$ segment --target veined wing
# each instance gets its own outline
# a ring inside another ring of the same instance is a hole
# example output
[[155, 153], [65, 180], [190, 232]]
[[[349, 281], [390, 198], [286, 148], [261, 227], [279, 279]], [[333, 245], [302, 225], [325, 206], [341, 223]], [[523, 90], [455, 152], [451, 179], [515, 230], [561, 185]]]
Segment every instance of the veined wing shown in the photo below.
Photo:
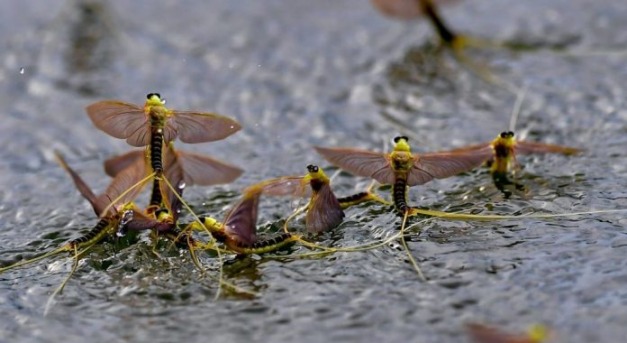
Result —
[[582, 149], [558, 145], [541, 143], [537, 142], [521, 141], [517, 141], [514, 146], [514, 150], [516, 154], [548, 153], [557, 153], [567, 155], [573, 155], [582, 152]]
[[[234, 119], [216, 114], [210, 113], [205, 113], [189, 111], [173, 111], [173, 115], [167, 120], [165, 136], [166, 142], [173, 140], [177, 135], [182, 142], [189, 143], [198, 143], [214, 141], [223, 139], [227, 137], [241, 129], [241, 125]], [[173, 134], [168, 132], [168, 130], [175, 130], [174, 137]]]
[[[136, 159], [135, 162], [130, 165], [116, 175], [105, 191], [106, 192], [97, 198], [101, 207], [104, 203], [103, 209], [113, 201], [117, 204], [125, 204], [136, 198], [148, 181], [145, 181], [141, 184], [138, 183], [147, 176], [148, 172], [145, 161], [142, 159]], [[100, 216], [107, 215], [104, 213], [100, 213]], [[120, 196], [125, 192], [124, 196]]]
[[324, 184], [313, 196], [311, 200], [310, 207], [307, 212], [306, 217], [306, 227], [309, 232], [317, 233], [329, 230], [338, 226], [342, 222], [345, 215], [337, 199], [331, 189], [329, 184]]
[[293, 196], [306, 197], [311, 194], [305, 177], [299, 176], [287, 176], [263, 181], [257, 184], [251, 186], [246, 189], [245, 192], [254, 192], [261, 193], [272, 196]]
[[146, 155], [145, 150], [136, 150], [117, 156], [105, 160], [104, 165], [104, 169], [106, 174], [112, 177], [114, 177], [120, 172], [128, 167], [134, 163], [139, 159], [144, 160]]
[[174, 153], [172, 147], [166, 151], [164, 158], [164, 176], [175, 189], [176, 193], [166, 184], [165, 180], [160, 180], [160, 189], [164, 194], [163, 200], [165, 203], [166, 208], [170, 210], [176, 223], [182, 207], [182, 202], [178, 199], [182, 196], [184, 189], [187, 185], [184, 179], [184, 173], [183, 168], [178, 158], [178, 155]]
[[84, 198], [88, 200], [97, 216], [99, 216], [104, 207], [100, 207], [98, 199], [91, 189], [84, 181], [67, 163], [61, 154], [55, 151], [55, 156], [58, 162], [61, 166], [71, 177], [76, 187]]
[[435, 178], [446, 178], [472, 169], [478, 167], [494, 155], [491, 146], [484, 146], [483, 148], [472, 150], [468, 150], [461, 152], [444, 152], [421, 154], [414, 155], [414, 164], [408, 175], [407, 182], [408, 186], [411, 186], [423, 184]]
[[318, 153], [331, 163], [357, 176], [370, 177], [382, 184], [393, 184], [395, 179], [395, 175], [390, 165], [387, 155], [379, 153], [363, 150], [348, 148], [332, 148], [314, 147]]
[[88, 115], [96, 127], [116, 138], [126, 139], [129, 144], [135, 146], [144, 146], [150, 144], [150, 129], [149, 118], [145, 113], [143, 108], [136, 105], [124, 102], [112, 100], [105, 100], [89, 105], [86, 109]]
[[256, 240], [256, 228], [258, 205], [260, 193], [255, 193], [251, 194], [245, 194], [242, 198], [228, 214], [224, 224], [225, 230], [229, 238], [230, 238], [246, 246], [252, 246]]
[[229, 183], [238, 178], [243, 172], [243, 170], [233, 165], [205, 156], [193, 153], [181, 151], [174, 151], [171, 147], [166, 155], [172, 153], [176, 154], [177, 161], [181, 166], [184, 176], [183, 180], [186, 184], [191, 185], [195, 184], [204, 186]]

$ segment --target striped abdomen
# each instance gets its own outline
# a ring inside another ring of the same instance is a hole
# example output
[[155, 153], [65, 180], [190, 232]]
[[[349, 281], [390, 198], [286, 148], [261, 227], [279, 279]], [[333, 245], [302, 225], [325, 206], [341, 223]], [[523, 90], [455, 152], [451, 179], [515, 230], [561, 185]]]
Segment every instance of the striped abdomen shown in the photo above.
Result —
[[150, 203], [150, 207], [153, 207], [160, 208], [163, 201], [163, 197], [160, 186], [160, 180], [156, 178], [154, 179], [153, 180], [153, 187], [151, 195]]
[[397, 178], [393, 186], [393, 199], [395, 206], [400, 212], [404, 213], [408, 210], [407, 199], [406, 201], [407, 183], [404, 178]]
[[91, 243], [95, 243], [103, 238], [107, 233], [106, 229], [110, 226], [110, 219], [106, 218], [102, 218], [89, 232], [82, 236], [69, 242], [69, 245], [73, 248], [85, 244]]
[[339, 203], [343, 206], [346, 204], [350, 206], [350, 205], [361, 202], [362, 201], [369, 196], [370, 192], [361, 192], [352, 195], [340, 198], [337, 199]]
[[164, 136], [163, 135], [163, 130], [159, 128], [160, 129], [155, 129], [151, 130], [151, 137], [150, 152], [151, 166], [154, 172], [159, 176], [163, 171], [162, 153]]
[[238, 243], [232, 248], [235, 251], [242, 254], [261, 254], [276, 250], [281, 248], [298, 240], [298, 236], [294, 235], [290, 233], [283, 233], [279, 235], [270, 239], [262, 240], [256, 242], [251, 246], [245, 246]]

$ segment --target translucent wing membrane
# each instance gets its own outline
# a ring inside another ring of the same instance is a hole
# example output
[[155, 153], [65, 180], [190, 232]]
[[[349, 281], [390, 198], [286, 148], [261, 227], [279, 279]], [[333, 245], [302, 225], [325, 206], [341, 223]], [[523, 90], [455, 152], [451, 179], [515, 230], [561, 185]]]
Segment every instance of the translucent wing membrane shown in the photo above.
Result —
[[92, 207], [96, 215], [99, 216], [106, 206], [108, 204], [103, 204], [84, 181], [67, 163], [61, 154], [55, 151], [55, 156], [58, 162], [62, 167], [71, 177], [76, 187], [84, 198], [88, 200]]
[[106, 190], [104, 194], [99, 197], [102, 201], [107, 198], [109, 202], [118, 198], [125, 192], [127, 193], [119, 199], [115, 204], [124, 204], [129, 202], [136, 198], [146, 184], [146, 182], [138, 186], [137, 184], [148, 175], [148, 171], [146, 168], [146, 163], [144, 159], [137, 159], [132, 163], [116, 175]]
[[147, 153], [143, 150], [136, 150], [117, 156], [107, 159], [104, 163], [104, 169], [106, 174], [112, 177], [116, 176], [120, 172], [134, 163], [138, 160], [144, 160]]
[[349, 172], [358, 176], [369, 177], [373, 178], [382, 184], [393, 184], [395, 179], [395, 175], [390, 165], [388, 157], [384, 154], [363, 150], [347, 148], [331, 148], [315, 147], [316, 151], [331, 163]]
[[294, 176], [287, 176], [279, 178], [264, 181], [247, 188], [245, 192], [258, 192], [272, 196], [294, 196], [305, 197], [309, 196], [311, 191], [307, 185], [304, 177]]
[[[176, 157], [182, 168], [184, 175], [184, 182], [189, 185], [197, 184], [206, 186], [210, 185], [230, 183], [239, 177], [243, 172], [243, 170], [235, 166], [209, 157], [187, 152], [179, 151], [175, 151]], [[169, 153], [174, 152], [170, 148]]]
[[340, 204], [331, 189], [329, 184], [324, 184], [314, 195], [311, 200], [309, 209], [308, 209], [306, 217], [306, 227], [309, 232], [317, 233], [329, 230], [336, 227], [341, 224], [345, 215]]
[[245, 194], [243, 197], [228, 214], [224, 226], [228, 237], [246, 246], [252, 246], [256, 240], [256, 226], [258, 206], [260, 193], [254, 192], [256, 193]]
[[[170, 169], [181, 171], [184, 174], [182, 179], [188, 186], [195, 185], [201, 185], [205, 186], [219, 184], [230, 183], [239, 177], [243, 172], [243, 170], [230, 164], [205, 156], [193, 153], [175, 150], [170, 146], [166, 151], [164, 159], [166, 178]], [[111, 158], [105, 161], [105, 171], [109, 176], [114, 176], [138, 160], [144, 161], [146, 155], [143, 150], [137, 150], [122, 155]], [[170, 180], [175, 187], [178, 182], [169, 177]], [[176, 166], [175, 168], [169, 165]]]
[[126, 139], [129, 144], [135, 146], [141, 146], [148, 145], [150, 141], [150, 129], [147, 116], [142, 108], [136, 105], [119, 101], [109, 100], [105, 100], [89, 105], [86, 109], [88, 115], [96, 127], [116, 138]]
[[514, 150], [516, 154], [548, 153], [555, 153], [567, 155], [571, 155], [579, 153], [583, 151], [581, 149], [564, 146], [535, 142], [521, 141], [517, 141], [514, 146]]
[[[209, 113], [204, 113], [185, 111], [174, 111], [167, 125], [174, 128], [178, 134], [179, 139], [183, 142], [188, 143], [197, 143], [214, 141], [223, 139], [227, 137], [241, 129], [240, 124], [233, 119], [220, 115]], [[171, 140], [166, 137], [166, 142]]]
[[480, 166], [493, 155], [490, 145], [483, 148], [461, 152], [447, 152], [420, 154], [414, 155], [414, 164], [408, 175], [407, 184], [411, 186], [423, 184], [435, 178], [446, 178], [464, 172], [468, 171]]

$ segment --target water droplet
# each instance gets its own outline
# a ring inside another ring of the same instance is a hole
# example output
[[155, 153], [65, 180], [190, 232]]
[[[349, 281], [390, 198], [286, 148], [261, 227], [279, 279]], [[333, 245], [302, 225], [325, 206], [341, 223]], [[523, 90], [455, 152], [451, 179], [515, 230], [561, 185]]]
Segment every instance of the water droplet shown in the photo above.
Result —
[[19, 73], [22, 75], [25, 73], [25, 69], [26, 68], [22, 67], [19, 69]]
[[234, 126], [232, 125], [229, 127], [232, 129], [234, 129]]

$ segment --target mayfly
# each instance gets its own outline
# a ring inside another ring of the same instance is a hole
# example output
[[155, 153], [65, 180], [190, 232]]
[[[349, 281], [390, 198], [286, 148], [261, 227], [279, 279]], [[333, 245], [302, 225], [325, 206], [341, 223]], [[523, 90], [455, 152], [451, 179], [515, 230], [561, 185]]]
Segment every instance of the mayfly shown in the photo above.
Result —
[[475, 343], [541, 343], [546, 341], [550, 336], [550, 332], [548, 328], [543, 325], [531, 325], [526, 334], [510, 334], [495, 328], [486, 326], [482, 324], [472, 323], [466, 325], [466, 329], [468, 334]]
[[486, 148], [460, 152], [442, 152], [418, 154], [412, 153], [408, 142], [408, 138], [404, 136], [394, 137], [394, 150], [388, 154], [350, 148], [337, 148], [315, 147], [316, 151], [331, 163], [357, 176], [370, 177], [382, 184], [393, 185], [393, 199], [395, 206], [402, 214], [409, 210], [407, 203], [407, 187], [423, 184], [434, 179], [446, 178], [470, 170], [479, 166], [491, 156], [491, 148]]
[[[242, 198], [226, 218], [225, 225], [236, 232], [241, 228], [248, 233], [256, 224], [258, 203], [262, 194], [272, 196], [289, 196], [310, 197], [306, 212], [305, 225], [308, 232], [319, 233], [333, 228], [339, 225], [345, 216], [340, 203], [330, 188], [330, 181], [322, 169], [314, 165], [307, 165], [308, 174], [301, 176], [287, 176], [263, 181], [249, 187], [244, 190]], [[250, 239], [244, 239], [245, 243], [250, 243]]]
[[[462, 46], [462, 37], [457, 34], [448, 27], [440, 16], [433, 0], [371, 0], [374, 7], [385, 15], [402, 20], [409, 20], [422, 17], [425, 17], [429, 20], [442, 42], [455, 48]], [[450, 1], [438, 1], [441, 2], [452, 2]]]
[[511, 196], [511, 191], [506, 188], [513, 185], [517, 190], [521, 191], [525, 189], [524, 185], [511, 181], [508, 175], [510, 171], [518, 167], [517, 155], [557, 153], [564, 155], [574, 155], [582, 152], [581, 149], [565, 146], [520, 140], [516, 140], [514, 132], [510, 131], [503, 131], [496, 138], [489, 142], [460, 148], [452, 151], [459, 153], [471, 153], [474, 151], [484, 151], [488, 147], [493, 153], [486, 158], [495, 186], [507, 196]]
[[[171, 184], [177, 185], [179, 181], [187, 186], [198, 185], [206, 186], [229, 183], [236, 180], [244, 171], [237, 167], [210, 157], [174, 149], [171, 142], [164, 152], [165, 176]], [[111, 158], [105, 161], [104, 168], [107, 174], [114, 177], [121, 173], [128, 173], [136, 182], [142, 179], [148, 172], [146, 159], [148, 158], [144, 150], [136, 150], [125, 154]], [[162, 203], [163, 191], [168, 188], [164, 180], [155, 178], [153, 182], [153, 188], [149, 208], [158, 209]], [[169, 175], [180, 174], [175, 176]]]
[[102, 195], [97, 196], [78, 174], [67, 164], [61, 155], [57, 153], [56, 156], [58, 162], [68, 173], [71, 177], [76, 187], [84, 198], [89, 202], [99, 219], [98, 223], [90, 230], [82, 236], [72, 240], [60, 247], [54, 250], [29, 260], [21, 261], [6, 267], [0, 268], [0, 272], [35, 262], [58, 254], [64, 252], [74, 253], [75, 257], [75, 269], [78, 257], [86, 251], [92, 246], [131, 222], [132, 219], [139, 211], [132, 202], [137, 193], [133, 188], [133, 179], [129, 178], [127, 174], [122, 174], [114, 179]]
[[177, 138], [186, 143], [196, 143], [209, 142], [223, 139], [238, 131], [241, 127], [238, 122], [233, 119], [216, 114], [191, 111], [185, 111], [171, 110], [165, 107], [165, 102], [158, 93], [149, 93], [143, 107], [137, 105], [115, 100], [106, 100], [89, 105], [86, 109], [88, 115], [96, 127], [116, 138], [125, 139], [130, 145], [138, 147], [149, 146], [151, 165], [158, 178], [163, 170], [162, 161], [162, 152], [164, 144], [168, 144]]

